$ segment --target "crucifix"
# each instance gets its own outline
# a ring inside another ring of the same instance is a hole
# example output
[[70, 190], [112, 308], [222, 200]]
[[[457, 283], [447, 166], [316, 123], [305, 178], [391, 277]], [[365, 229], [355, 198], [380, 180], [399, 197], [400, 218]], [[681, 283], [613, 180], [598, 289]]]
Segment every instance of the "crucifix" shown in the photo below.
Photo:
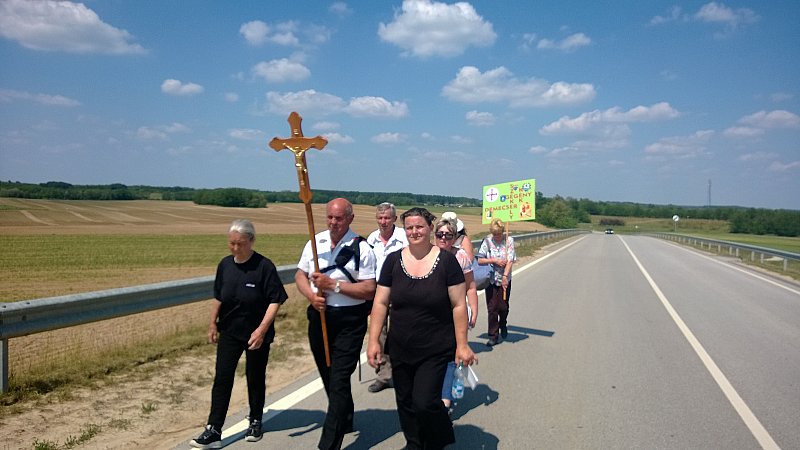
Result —
[[[311, 203], [313, 196], [309, 183], [308, 171], [306, 163], [305, 152], [313, 147], [321, 151], [326, 145], [328, 141], [320, 136], [312, 137], [304, 137], [301, 127], [302, 117], [296, 112], [292, 112], [288, 118], [291, 130], [291, 137], [286, 139], [274, 138], [269, 142], [269, 146], [276, 151], [287, 149], [295, 155], [295, 164], [299, 185], [299, 198], [304, 202], [315, 271], [320, 272], [315, 236], [313, 216], [311, 208]], [[325, 311], [319, 311], [320, 315], [326, 362], [330, 367], [330, 356], [325, 315]]]

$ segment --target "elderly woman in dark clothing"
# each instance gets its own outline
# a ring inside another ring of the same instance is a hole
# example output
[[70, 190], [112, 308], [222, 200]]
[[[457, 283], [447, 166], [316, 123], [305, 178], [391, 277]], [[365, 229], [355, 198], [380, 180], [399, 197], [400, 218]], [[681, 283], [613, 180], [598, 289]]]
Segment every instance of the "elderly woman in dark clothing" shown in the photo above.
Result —
[[371, 366], [377, 367], [381, 360], [380, 331], [385, 316], [390, 307], [392, 319], [385, 348], [393, 363], [393, 379], [400, 424], [407, 442], [406, 449], [438, 449], [456, 441], [451, 422], [440, 396], [448, 361], [470, 365], [477, 360], [467, 341], [467, 315], [465, 278], [457, 259], [451, 252], [439, 248], [430, 242], [435, 218], [426, 208], [412, 208], [401, 215], [409, 246], [387, 256], [381, 271], [371, 317], [367, 357]]
[[216, 370], [211, 397], [211, 408], [206, 427], [201, 435], [189, 443], [194, 447], [204, 449], [222, 447], [221, 431], [230, 401], [236, 367], [243, 351], [246, 356], [246, 376], [250, 409], [249, 424], [245, 439], [252, 442], [262, 438], [262, 417], [265, 400], [265, 373], [268, 361], [270, 346], [275, 334], [274, 321], [280, 306], [288, 297], [272, 261], [253, 250], [255, 230], [251, 222], [244, 218], [231, 223], [228, 234], [228, 245], [231, 255], [222, 259], [217, 268], [208, 332], [208, 342], [217, 344]]

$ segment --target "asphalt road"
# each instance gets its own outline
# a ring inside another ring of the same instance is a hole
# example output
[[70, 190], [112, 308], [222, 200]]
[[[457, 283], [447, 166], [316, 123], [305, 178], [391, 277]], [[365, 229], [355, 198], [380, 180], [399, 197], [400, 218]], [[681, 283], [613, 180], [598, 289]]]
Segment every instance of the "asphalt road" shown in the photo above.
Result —
[[[800, 285], [752, 271], [730, 262], [650, 237], [592, 234], [565, 241], [559, 248], [528, 265], [515, 268], [508, 340], [493, 348], [485, 347], [485, 315], [470, 335], [470, 342], [480, 361], [475, 368], [481, 383], [456, 405], [453, 417], [458, 449], [740, 449], [771, 448], [800, 449]], [[245, 411], [229, 417], [223, 435], [230, 449], [281, 448], [315, 449], [327, 402], [320, 382], [310, 375], [268, 398], [264, 439], [256, 444], [243, 441]], [[400, 449], [405, 444], [396, 415], [393, 390], [372, 394], [366, 391], [374, 376], [368, 365], [362, 365], [363, 382], [354, 373], [353, 388], [356, 403], [355, 432], [345, 438], [344, 449]]]

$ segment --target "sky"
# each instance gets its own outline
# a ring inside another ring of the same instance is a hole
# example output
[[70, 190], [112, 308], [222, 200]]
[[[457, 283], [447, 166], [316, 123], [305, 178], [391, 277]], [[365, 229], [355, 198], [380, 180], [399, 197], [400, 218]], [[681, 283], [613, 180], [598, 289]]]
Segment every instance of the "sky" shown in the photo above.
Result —
[[299, 190], [292, 153], [272, 151], [267, 142], [292, 134], [287, 119], [292, 110], [301, 114], [304, 136], [325, 136], [327, 147], [306, 152], [311, 189], [434, 194], [482, 198], [482, 186], [532, 178], [543, 195], [612, 201], [693, 206], [716, 205], [800, 209], [800, 2], [779, 0], [674, 1], [474, 0], [468, 2], [408, 1], [99, 1], [0, 0], [0, 180], [34, 183], [62, 181], [74, 184], [123, 184], [203, 188], [236, 187], [272, 191]]

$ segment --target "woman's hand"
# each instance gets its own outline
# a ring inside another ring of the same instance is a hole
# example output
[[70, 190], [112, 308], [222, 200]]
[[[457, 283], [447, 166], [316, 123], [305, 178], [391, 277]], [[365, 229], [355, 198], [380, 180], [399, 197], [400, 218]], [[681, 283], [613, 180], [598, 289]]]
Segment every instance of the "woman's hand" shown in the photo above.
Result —
[[507, 263], [507, 260], [502, 258], [493, 258], [493, 264], [494, 264], [500, 267], [505, 267]]
[[209, 325], [207, 333], [208, 343], [215, 344], [218, 342], [218, 337], [219, 335], [217, 326], [216, 322], [211, 322]]
[[471, 349], [468, 345], [462, 345], [457, 347], [456, 351], [456, 355], [455, 362], [457, 366], [462, 363], [465, 365], [471, 365], [478, 362], [477, 358]]
[[264, 341], [265, 333], [260, 327], [253, 331], [248, 341], [248, 350], [255, 350], [260, 348]]

